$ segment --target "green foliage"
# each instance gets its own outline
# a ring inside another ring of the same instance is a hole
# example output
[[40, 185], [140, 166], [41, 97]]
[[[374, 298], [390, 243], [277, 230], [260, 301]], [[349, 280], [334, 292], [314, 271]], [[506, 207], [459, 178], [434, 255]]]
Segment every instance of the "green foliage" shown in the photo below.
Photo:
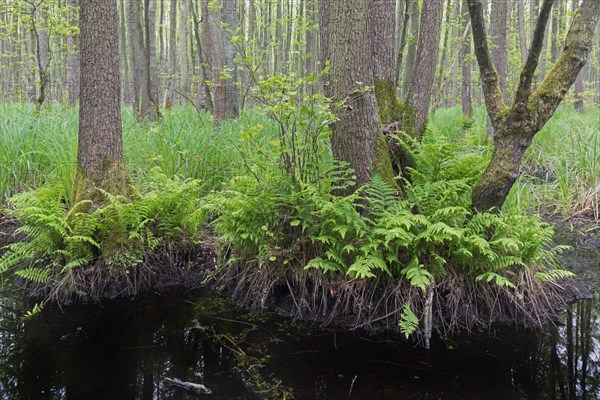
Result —
[[418, 326], [419, 322], [418, 318], [411, 309], [409, 304], [404, 304], [403, 311], [400, 318], [399, 322], [399, 326], [401, 333], [405, 335], [406, 338], [409, 338], [412, 333], [414, 333]]
[[142, 262], [145, 255], [161, 244], [184, 246], [192, 243], [198, 238], [200, 224], [206, 219], [201, 209], [200, 184], [197, 180], [170, 179], [155, 170], [150, 174], [139, 195], [133, 200], [101, 191], [107, 200], [106, 205], [89, 210], [90, 202], [83, 201], [69, 208], [61, 184], [48, 184], [38, 189], [19, 194], [11, 198], [6, 212], [16, 218], [22, 226], [18, 230], [26, 235], [27, 240], [7, 246], [7, 251], [0, 259], [0, 274], [14, 269], [18, 276], [37, 283], [54, 285], [68, 270], [99, 262], [113, 272], [118, 273], [133, 268]]
[[[487, 147], [473, 145], [476, 140], [469, 134], [462, 139], [444, 140], [440, 131], [430, 130], [425, 136], [423, 142], [411, 144], [415, 166], [411, 171], [411, 180], [403, 182], [407, 198], [398, 197], [395, 189], [376, 174], [368, 185], [346, 196], [339, 196], [337, 189], [351, 186], [351, 172], [339, 167], [330, 169], [318, 179], [310, 182], [294, 182], [285, 171], [263, 165], [248, 176], [235, 178], [223, 193], [213, 195], [209, 201], [216, 218], [213, 224], [215, 231], [231, 244], [242, 261], [258, 261], [259, 266], [268, 263], [295, 268], [317, 269], [327, 274], [340, 274], [356, 279], [370, 279], [379, 275], [394, 280], [404, 280], [424, 294], [432, 283], [442, 281], [449, 271], [471, 278], [473, 284], [489, 284], [515, 291], [521, 284], [519, 271], [532, 268], [539, 280], [550, 280], [570, 276], [559, 268], [554, 256], [564, 248], [552, 246], [553, 229], [536, 216], [526, 216], [511, 212], [497, 214], [476, 212], [471, 205], [471, 191], [488, 159]], [[413, 320], [405, 309], [402, 323], [404, 332], [410, 332]]]

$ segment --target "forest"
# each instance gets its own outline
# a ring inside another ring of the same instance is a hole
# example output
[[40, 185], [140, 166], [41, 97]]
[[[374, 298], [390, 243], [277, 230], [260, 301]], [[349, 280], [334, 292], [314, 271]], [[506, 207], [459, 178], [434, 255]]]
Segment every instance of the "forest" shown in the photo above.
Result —
[[[449, 351], [483, 332], [553, 332], [554, 345], [535, 344], [550, 351], [552, 378], [539, 393], [525, 397], [591, 398], [600, 395], [596, 295], [600, 279], [600, 0], [0, 0], [0, 359], [8, 366], [22, 363], [5, 351], [18, 336], [28, 343], [34, 329], [4, 334], [3, 325], [15, 320], [48, 332], [42, 341], [55, 348], [49, 337], [78, 335], [46, 322], [60, 309], [75, 317], [81, 310], [132, 309], [140, 301], [150, 301], [165, 321], [173, 317], [148, 295], [184, 297], [177, 315], [189, 317], [185, 346], [211, 354], [227, 349], [237, 377], [251, 397], [225, 394], [217, 376], [198, 381], [175, 368], [149, 374], [144, 353], [142, 372], [133, 367], [123, 392], [104, 392], [103, 398], [171, 398], [170, 387], [220, 398], [351, 398], [358, 372], [342, 395], [316, 378], [310, 396], [288, 379], [258, 373], [255, 364], [272, 368], [264, 356], [244, 348], [262, 319], [286, 318], [281, 324], [299, 330], [388, 335], [403, 346]], [[92, 390], [58, 383], [26, 384], [20, 372], [0, 368], [0, 393], [12, 398], [36, 398], [42, 388], [57, 398], [84, 398]], [[129, 346], [152, 346], [155, 360], [175, 354], [170, 329], [183, 329], [174, 318], [149, 345], [150, 336]], [[527, 386], [496, 398], [521, 398], [536, 385]], [[241, 332], [218, 324], [241, 321], [254, 329]], [[557, 348], [562, 339], [569, 357], [563, 369]], [[402, 398], [371, 395], [358, 385], [356, 398]], [[439, 387], [415, 388], [424, 400]], [[451, 398], [484, 398], [462, 391]], [[216, 391], [204, 387], [214, 379]]]

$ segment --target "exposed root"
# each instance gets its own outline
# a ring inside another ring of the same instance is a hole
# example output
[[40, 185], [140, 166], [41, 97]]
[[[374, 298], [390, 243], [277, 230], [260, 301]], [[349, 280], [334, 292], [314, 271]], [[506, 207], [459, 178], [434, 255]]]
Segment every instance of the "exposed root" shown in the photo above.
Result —
[[445, 278], [430, 288], [431, 311], [427, 314], [427, 295], [420, 290], [411, 286], [404, 280], [394, 281], [386, 276], [381, 276], [368, 280], [356, 280], [344, 277], [326, 275], [316, 270], [303, 270], [297, 271], [279, 266], [250, 267], [246, 265], [225, 269], [219, 279], [219, 288], [228, 292], [240, 306], [256, 309], [273, 308], [282, 309], [296, 318], [316, 321], [324, 325], [340, 325], [353, 329], [363, 329], [368, 331], [399, 330], [398, 323], [405, 303], [409, 304], [415, 314], [423, 317], [416, 335], [419, 339], [426, 340], [432, 330], [444, 336], [490, 328], [494, 323], [504, 323], [526, 328], [538, 327], [557, 322], [561, 311], [567, 308], [568, 303], [584, 296], [585, 291], [574, 282], [565, 280], [557, 283], [542, 282], [534, 276], [534, 272], [525, 270], [519, 273], [517, 289], [512, 289], [474, 280], [450, 271]]
[[30, 297], [47, 300], [61, 304], [84, 303], [98, 303], [103, 300], [121, 297], [133, 297], [146, 290], [155, 290], [159, 291], [178, 286], [190, 288], [201, 285], [204, 279], [216, 269], [216, 258], [212, 249], [207, 247], [191, 250], [187, 252], [174, 252], [166, 247], [148, 254], [140, 265], [129, 268], [109, 268], [98, 263], [65, 271], [46, 285], [18, 279], [15, 284], [25, 291]]

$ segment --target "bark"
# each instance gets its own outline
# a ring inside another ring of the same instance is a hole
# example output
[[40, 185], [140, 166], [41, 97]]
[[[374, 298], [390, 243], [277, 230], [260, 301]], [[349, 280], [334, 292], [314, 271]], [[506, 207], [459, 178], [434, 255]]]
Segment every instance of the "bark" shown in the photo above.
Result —
[[417, 52], [417, 44], [419, 40], [420, 12], [418, 0], [410, 0], [410, 5], [409, 9], [410, 17], [410, 38], [408, 48], [403, 81], [404, 81], [403, 90], [404, 96], [408, 93], [412, 79], [413, 71], [415, 67]]
[[393, 17], [395, 14], [395, 6], [394, 2], [387, 0], [372, 0], [369, 9], [369, 32], [372, 51], [372, 68], [374, 76], [379, 79], [391, 82], [395, 88], [396, 83], [395, 68], [396, 58], [395, 31], [395, 21]]
[[401, 79], [400, 78], [401, 70], [403, 62], [403, 56], [407, 41], [407, 37], [408, 27], [410, 23], [410, 14], [409, 10], [410, 0], [399, 0], [400, 2], [405, 1], [404, 8], [403, 20], [401, 32], [399, 36], [399, 43], [397, 53], [396, 71], [395, 75], [397, 80]]
[[36, 7], [32, 16], [32, 30], [35, 49], [37, 76], [38, 74], [38, 85], [36, 93], [36, 113], [38, 114], [47, 96], [50, 82], [49, 66], [50, 62], [50, 53], [49, 36], [47, 30], [48, 19], [45, 11], [40, 8], [44, 5], [40, 3]]
[[188, 53], [187, 40], [187, 26], [189, 14], [188, 11], [188, 3], [184, 1], [179, 1], [179, 19], [177, 36], [179, 55], [179, 66], [180, 80], [179, 91], [183, 98], [182, 102], [189, 98], [190, 86]]
[[232, 42], [232, 37], [238, 34], [238, 11], [237, 0], [223, 0], [223, 19], [227, 28], [221, 29], [225, 53], [225, 64], [228, 70], [231, 71], [231, 76], [226, 79], [223, 83], [225, 87], [225, 118], [236, 118], [239, 114], [238, 74], [238, 69], [237, 62], [235, 62], [236, 50]]
[[508, 58], [509, 16], [510, 2], [506, 0], [492, 0], [493, 19], [491, 17], [491, 25], [490, 29], [492, 48], [491, 58], [498, 75], [498, 81], [503, 95], [506, 99], [506, 91], [508, 72]]
[[129, 105], [133, 103], [132, 80], [132, 74], [129, 62], [128, 53], [126, 29], [127, 29], [126, 19], [125, 0], [119, 0], [120, 14], [119, 32], [120, 42], [120, 62], [122, 66], [122, 75], [124, 78], [123, 88], [122, 88], [124, 103]]
[[134, 99], [133, 104], [136, 117], [139, 121], [148, 120], [154, 120], [157, 116], [157, 110], [155, 104], [152, 102], [149, 90], [149, 73], [148, 68], [149, 64], [148, 55], [144, 41], [144, 37], [142, 27], [142, 11], [141, 2], [133, 1], [126, 1], [127, 11], [127, 22], [131, 65], [133, 73], [133, 80], [132, 78]]
[[[464, 40], [461, 47], [462, 84], [461, 85], [461, 102], [463, 114], [470, 118], [473, 118], [472, 94], [472, 83], [470, 53], [471, 55], [472, 47], [471, 40]], [[462, 19], [463, 29], [467, 29], [470, 24], [467, 0], [462, 0]], [[470, 27], [469, 32], [470, 34]]]
[[[333, 2], [327, 1], [319, 1], [318, 4], [319, 32], [320, 36], [319, 38], [320, 44], [319, 53], [319, 57], [321, 65], [321, 69], [324, 69], [326, 65], [331, 59], [331, 40], [333, 32], [332, 21], [332, 14]], [[327, 97], [331, 97], [330, 75], [325, 75], [323, 78], [323, 92]]]
[[553, 68], [535, 93], [531, 94], [532, 80], [544, 39], [544, 34], [554, 0], [544, 0], [534, 34], [527, 61], [521, 75], [514, 102], [510, 108], [504, 105], [494, 68], [491, 62], [483, 22], [481, 0], [469, 0], [469, 7], [474, 33], [475, 51], [480, 68], [486, 101], [486, 105], [496, 132], [494, 153], [488, 166], [473, 192], [473, 204], [479, 210], [487, 210], [494, 207], [499, 210], [502, 206], [509, 192], [519, 175], [519, 170], [526, 151], [535, 135], [551, 117], [582, 69], [592, 48], [595, 27], [600, 17], [600, 3], [596, 0], [584, 0], [579, 11], [575, 17], [566, 39], [564, 49]]
[[207, 2], [202, 2], [202, 10], [203, 20], [206, 25], [204, 39], [206, 40], [204, 48], [208, 50], [209, 56], [209, 79], [214, 83], [213, 96], [213, 116], [216, 123], [227, 118], [227, 111], [225, 85], [222, 76], [221, 71], [225, 65], [224, 50], [221, 31], [221, 18], [217, 9], [209, 9]]
[[204, 59], [204, 47], [201, 40], [200, 31], [200, 21], [197, 10], [195, 0], [190, 0], [190, 8], [194, 25], [194, 38], [196, 42], [197, 52], [199, 67], [198, 98], [196, 107], [199, 111], [203, 109], [205, 104], [208, 109], [212, 112], [213, 108], [212, 96], [209, 87], [206, 82], [208, 76], [209, 76], [206, 63]]
[[517, 24], [519, 33], [519, 45], [521, 60], [522, 65], [526, 62], [527, 54], [527, 44], [525, 24], [525, 13], [524, 0], [517, 0], [517, 16], [518, 20]]
[[70, 29], [67, 39], [67, 49], [68, 53], [67, 60], [67, 83], [68, 87], [67, 92], [67, 98], [70, 103], [75, 103], [79, 97], [79, 51], [78, 44], [79, 40], [78, 27], [79, 24], [78, 19], [79, 14], [78, 5], [78, 0], [68, 0], [67, 3], [69, 7]]
[[[584, 112], [584, 103], [582, 95], [585, 90], [584, 78], [583, 77], [583, 72], [580, 72], [577, 76], [575, 83], [575, 96], [574, 107], [576, 111], [580, 112]], [[572, 12], [575, 14], [579, 6], [579, 0], [573, 0], [572, 5]]]
[[165, 91], [164, 108], [168, 109], [174, 104], [175, 94], [176, 78], [177, 72], [176, 67], [177, 63], [176, 56], [177, 55], [176, 50], [177, 18], [177, 0], [171, 0], [169, 10], [169, 33], [168, 50], [169, 70], [169, 74], [166, 93]]
[[357, 186], [362, 186], [370, 180], [373, 161], [375, 140], [379, 129], [375, 96], [373, 90], [373, 78], [370, 66], [371, 52], [368, 35], [368, 0], [349, 0], [342, 2], [332, 2], [332, 23], [334, 27], [331, 48], [331, 91], [334, 101], [347, 101], [337, 114], [338, 120], [333, 126], [331, 140], [334, 157], [347, 162], [355, 170]]
[[158, 72], [156, 34], [156, 0], [146, 0], [145, 15], [146, 47], [145, 45], [148, 74], [146, 78], [148, 82], [148, 94], [150, 102], [157, 115], [159, 115], [159, 100], [158, 89], [159, 85], [158, 76]]
[[101, 203], [103, 197], [95, 188], [101, 188], [113, 194], [129, 194], [130, 186], [123, 159], [122, 130], [121, 126], [118, 39], [118, 14], [116, 1], [82, 1], [80, 5], [81, 37], [80, 35], [81, 75], [78, 147], [78, 166], [74, 189], [76, 203], [85, 198]]
[[[395, 21], [391, 16], [395, 16], [395, 4], [387, 0], [372, 0], [369, 9], [369, 40], [372, 51], [371, 62], [376, 101], [380, 123], [386, 125], [402, 119], [402, 106], [396, 94], [396, 58]], [[396, 185], [394, 172], [388, 143], [383, 132], [378, 130], [375, 146], [372, 171], [380, 173], [384, 180], [392, 185]]]
[[435, 78], [435, 69], [438, 59], [440, 34], [442, 22], [443, 10], [443, 0], [433, 0], [423, 3], [420, 25], [428, 29], [420, 29], [415, 67], [410, 86], [406, 102], [409, 107], [413, 109], [416, 115], [414, 126], [414, 135], [419, 139], [425, 125], [426, 120], [432, 96], [432, 89]]

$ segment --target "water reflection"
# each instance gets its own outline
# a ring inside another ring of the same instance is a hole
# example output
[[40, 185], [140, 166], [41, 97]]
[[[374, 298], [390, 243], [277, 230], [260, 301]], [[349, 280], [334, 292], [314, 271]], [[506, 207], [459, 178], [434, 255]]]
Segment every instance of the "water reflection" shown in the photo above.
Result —
[[46, 310], [39, 319], [19, 323], [19, 312], [3, 309], [0, 337], [0, 399], [141, 399], [185, 399], [188, 395], [162, 382], [164, 377], [171, 377], [201, 383], [207, 380], [207, 386], [218, 389], [214, 399], [245, 399], [243, 386], [220, 362], [212, 347], [206, 345], [206, 333], [194, 318], [194, 307], [190, 303], [163, 298], [131, 304], [121, 303], [91, 309], [70, 309], [66, 314], [58, 310]]
[[244, 351], [264, 360], [266, 364], [260, 371], [293, 390], [296, 399], [463, 399], [600, 399], [600, 328], [598, 322], [600, 310], [598, 300], [578, 302], [566, 313], [564, 325], [541, 333], [494, 330], [485, 337], [461, 338], [455, 341], [437, 339], [429, 353], [413, 347], [394, 337], [374, 337], [330, 331], [321, 331], [274, 317], [250, 321], [234, 310], [201, 300], [182, 300], [178, 297], [161, 296], [130, 302], [121, 302], [97, 308], [73, 308], [64, 313], [59, 310], [47, 310], [38, 318], [24, 322], [19, 319], [23, 312], [0, 302], [0, 399], [118, 399], [137, 400], [194, 398], [164, 382], [165, 376], [204, 384], [214, 391], [211, 399], [255, 399], [245, 388], [224, 348], [214, 340], [214, 333], [239, 334], [244, 327], [248, 333], [236, 342]]

